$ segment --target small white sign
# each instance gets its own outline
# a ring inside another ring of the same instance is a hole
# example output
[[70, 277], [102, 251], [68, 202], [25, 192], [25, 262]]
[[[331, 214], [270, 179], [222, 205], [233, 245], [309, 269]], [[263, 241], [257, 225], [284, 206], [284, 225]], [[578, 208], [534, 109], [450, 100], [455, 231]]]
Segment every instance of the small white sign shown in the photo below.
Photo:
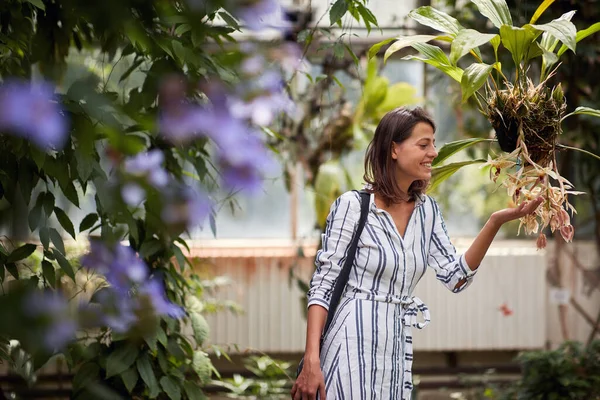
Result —
[[560, 288], [550, 288], [549, 295], [551, 304], [564, 305], [569, 304], [570, 298], [571, 297], [570, 292], [568, 289]]

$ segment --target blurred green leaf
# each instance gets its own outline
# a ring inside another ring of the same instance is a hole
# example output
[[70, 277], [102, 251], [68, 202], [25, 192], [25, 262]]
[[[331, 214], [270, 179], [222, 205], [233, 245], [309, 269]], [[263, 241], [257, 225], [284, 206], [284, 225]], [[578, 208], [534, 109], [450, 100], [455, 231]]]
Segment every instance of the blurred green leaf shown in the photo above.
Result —
[[139, 347], [133, 343], [125, 342], [109, 354], [106, 360], [106, 377], [108, 378], [120, 374], [129, 368], [137, 359], [139, 352]]
[[160, 380], [160, 384], [164, 391], [168, 396], [172, 400], [181, 400], [181, 389], [178, 381], [173, 378], [169, 376], [163, 376]]
[[70, 234], [73, 239], [77, 239], [76, 238], [75, 230], [73, 224], [68, 216], [61, 208], [55, 206], [54, 211], [54, 212], [60, 224], [66, 232]]
[[37, 246], [34, 244], [25, 244], [12, 251], [10, 255], [7, 258], [6, 263], [12, 263], [22, 260], [28, 257], [35, 251]]
[[430, 6], [423, 6], [411, 11], [408, 15], [409, 17], [422, 24], [445, 33], [448, 33], [454, 36], [464, 27], [453, 17], [444, 12], [438, 10]]

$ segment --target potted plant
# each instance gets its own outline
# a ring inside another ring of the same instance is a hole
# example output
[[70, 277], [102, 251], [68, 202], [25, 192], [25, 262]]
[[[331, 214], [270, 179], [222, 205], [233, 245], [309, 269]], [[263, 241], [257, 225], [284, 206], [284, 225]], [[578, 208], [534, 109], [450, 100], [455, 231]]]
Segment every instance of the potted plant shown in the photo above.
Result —
[[[384, 61], [397, 51], [409, 46], [416, 50], [419, 54], [406, 56], [405, 60], [418, 60], [433, 66], [460, 83], [463, 103], [473, 96], [479, 109], [491, 123], [502, 152], [498, 155], [489, 155], [487, 160], [480, 159], [444, 165], [439, 165], [451, 155], [463, 149], [488, 139], [475, 138], [450, 143], [443, 147], [434, 163], [434, 186], [465, 165], [483, 163], [490, 166], [491, 178], [496, 182], [499, 177], [515, 205], [541, 195], [545, 200], [534, 215], [523, 217], [520, 222], [528, 234], [540, 232], [537, 243], [540, 248], [545, 246], [546, 240], [542, 230], [549, 226], [553, 233], [558, 230], [567, 243], [573, 239], [574, 230], [569, 217], [577, 211], [568, 201], [568, 196], [583, 193], [575, 191], [572, 184], [559, 173], [556, 161], [557, 151], [561, 148], [584, 151], [559, 144], [563, 120], [577, 114], [587, 114], [600, 117], [600, 111], [581, 106], [568, 114], [561, 84], [551, 86], [549, 81], [559, 66], [559, 58], [568, 50], [575, 52], [577, 42], [600, 30], [600, 22], [578, 32], [571, 20], [575, 13], [571, 11], [545, 24], [537, 24], [538, 19], [555, 0], [544, 0], [528, 23], [520, 27], [514, 26], [506, 0], [471, 0], [483, 16], [488, 18], [496, 31], [492, 33], [484, 33], [463, 27], [455, 18], [430, 6], [420, 7], [410, 12], [409, 16], [416, 21], [441, 32], [435, 35], [416, 35], [385, 40], [372, 47], [368, 56], [374, 57], [384, 45], [391, 43], [384, 55]], [[509, 51], [515, 67], [514, 76], [507, 76], [497, 54], [503, 51]], [[484, 60], [479, 46], [492, 45], [494, 53], [494, 60]], [[448, 42], [451, 51], [447, 55], [440, 47], [429, 43], [433, 41]], [[457, 62], [467, 55], [472, 56], [472, 61], [464, 70]]]

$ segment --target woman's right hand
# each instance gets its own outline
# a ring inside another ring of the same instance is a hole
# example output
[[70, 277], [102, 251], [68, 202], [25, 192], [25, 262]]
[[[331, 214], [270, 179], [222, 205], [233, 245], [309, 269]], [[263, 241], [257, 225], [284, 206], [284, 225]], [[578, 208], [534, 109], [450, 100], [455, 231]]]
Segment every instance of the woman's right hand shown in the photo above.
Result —
[[317, 393], [319, 393], [319, 400], [326, 400], [325, 389], [325, 383], [323, 374], [320, 367], [320, 360], [310, 361], [305, 359], [304, 365], [302, 370], [292, 388], [291, 395], [292, 400], [316, 400]]

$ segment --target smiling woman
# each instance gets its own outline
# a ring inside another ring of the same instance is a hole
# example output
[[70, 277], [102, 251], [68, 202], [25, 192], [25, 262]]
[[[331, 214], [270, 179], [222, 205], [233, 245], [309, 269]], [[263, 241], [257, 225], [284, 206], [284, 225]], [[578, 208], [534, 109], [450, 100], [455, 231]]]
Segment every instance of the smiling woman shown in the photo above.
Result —
[[[410, 399], [412, 390], [412, 328], [422, 329], [431, 321], [427, 306], [412, 293], [429, 266], [435, 271], [436, 278], [455, 294], [469, 286], [494, 237], [503, 223], [529, 215], [540, 205], [541, 198], [515, 208], [496, 211], [490, 218], [465, 254], [458, 255], [449, 238], [441, 212], [435, 200], [424, 193], [431, 178], [431, 163], [437, 155], [434, 136], [435, 124], [425, 109], [397, 108], [383, 117], [367, 150], [365, 162], [366, 193], [348, 192], [339, 197], [331, 207], [321, 249], [316, 256], [316, 270], [311, 281], [308, 297], [307, 339], [303, 367], [292, 390], [293, 400], [354, 398], [367, 399], [381, 398]], [[325, 320], [331, 311], [333, 319], [324, 332]], [[341, 297], [336, 299], [337, 285], [344, 285]], [[366, 218], [363, 231], [360, 224], [364, 214]], [[423, 318], [423, 322], [416, 322], [419, 312]]]

